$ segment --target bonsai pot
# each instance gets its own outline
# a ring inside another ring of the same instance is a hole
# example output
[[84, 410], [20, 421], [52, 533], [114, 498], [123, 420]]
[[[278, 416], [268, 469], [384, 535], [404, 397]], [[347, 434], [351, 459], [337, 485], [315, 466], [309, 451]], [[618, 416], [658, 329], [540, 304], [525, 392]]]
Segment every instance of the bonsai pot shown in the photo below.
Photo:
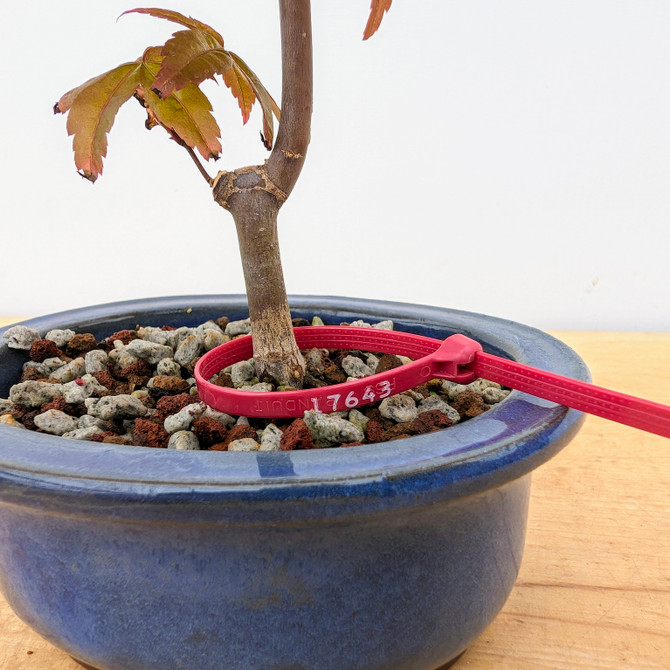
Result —
[[[579, 430], [581, 413], [514, 391], [482, 416], [439, 432], [376, 445], [303, 451], [239, 453], [163, 450], [75, 441], [0, 425], [0, 589], [17, 614], [43, 636], [81, 662], [102, 670], [393, 670], [435, 670], [452, 662], [493, 621], [512, 589], [522, 557], [532, 470], [556, 454]], [[517, 323], [461, 311], [377, 301], [326, 297], [292, 297], [293, 316], [321, 316], [326, 323], [393, 318], [397, 329], [442, 338], [458, 332], [478, 340], [486, 351], [581, 380], [589, 377], [584, 364], [572, 350], [549, 335]], [[224, 314], [235, 320], [247, 317], [245, 296], [202, 296], [133, 301], [74, 310], [25, 322], [42, 333], [54, 328], [69, 328], [101, 337], [138, 325], [195, 325]], [[24, 355], [0, 344], [0, 398], [18, 380]]]

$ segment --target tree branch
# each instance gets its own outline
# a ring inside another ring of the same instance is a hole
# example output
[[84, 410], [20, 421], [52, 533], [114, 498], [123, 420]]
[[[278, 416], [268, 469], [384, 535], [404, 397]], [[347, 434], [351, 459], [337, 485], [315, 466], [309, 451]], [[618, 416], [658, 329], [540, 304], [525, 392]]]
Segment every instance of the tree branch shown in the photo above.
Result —
[[213, 184], [214, 180], [209, 174], [200, 161], [197, 156], [194, 150], [189, 146], [185, 142], [181, 145], [184, 146], [189, 154], [196, 165], [200, 173], [210, 186], [210, 188]]
[[310, 0], [279, 0], [280, 12], [282, 54], [282, 88], [281, 119], [274, 148], [267, 162], [267, 173], [271, 181], [284, 193], [288, 196], [295, 185], [302, 169], [310, 139], [313, 98], [312, 36], [311, 27], [311, 7]]

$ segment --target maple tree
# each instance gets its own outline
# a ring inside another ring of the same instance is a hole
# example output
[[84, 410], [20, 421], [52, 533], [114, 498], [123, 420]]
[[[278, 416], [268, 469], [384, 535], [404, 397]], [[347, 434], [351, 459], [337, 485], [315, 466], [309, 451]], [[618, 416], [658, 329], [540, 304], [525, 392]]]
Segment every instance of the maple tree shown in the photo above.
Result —
[[[252, 326], [254, 355], [261, 378], [267, 374], [286, 386], [301, 387], [305, 365], [294, 339], [278, 244], [277, 219], [279, 210], [292, 191], [302, 169], [310, 137], [312, 106], [311, 0], [279, 0], [282, 64], [282, 87], [281, 110], [254, 72], [236, 53], [225, 49], [223, 37], [211, 26], [171, 10], [155, 8], [136, 8], [123, 13], [147, 14], [182, 26], [161, 46], [149, 46], [139, 59], [120, 65], [65, 93], [53, 108], [56, 113], [67, 114], [67, 134], [72, 135], [75, 164], [80, 174], [93, 183], [102, 173], [107, 150], [107, 136], [122, 105], [132, 98], [138, 100], [147, 113], [146, 128], [162, 127], [187, 152], [210, 187], [216, 202], [232, 213], [237, 232]], [[271, 153], [263, 165], [254, 165], [210, 176], [200, 159], [216, 160], [222, 151], [220, 129], [214, 117], [211, 103], [199, 85], [219, 75], [238, 103], [244, 124], [248, 121], [254, 104], [258, 102], [262, 111], [261, 141]], [[363, 40], [376, 33], [393, 0], [372, 0]], [[273, 120], [279, 121], [276, 139]]]

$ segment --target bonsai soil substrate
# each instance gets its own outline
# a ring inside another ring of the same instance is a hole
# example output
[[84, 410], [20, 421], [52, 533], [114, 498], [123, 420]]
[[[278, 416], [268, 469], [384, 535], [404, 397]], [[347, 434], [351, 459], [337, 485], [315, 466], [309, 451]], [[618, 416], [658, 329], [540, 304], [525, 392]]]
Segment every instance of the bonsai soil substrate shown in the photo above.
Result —
[[[498, 384], [479, 379], [466, 386], [434, 378], [418, 387], [364, 407], [327, 414], [310, 410], [297, 419], [269, 419], [232, 416], [213, 409], [200, 400], [192, 372], [202, 353], [250, 331], [249, 320], [231, 322], [225, 316], [193, 328], [143, 327], [115, 332], [99, 342], [92, 334], [63, 330], [51, 331], [44, 336], [19, 326], [5, 332], [10, 346], [28, 351], [21, 379], [11, 388], [9, 399], [0, 399], [0, 422], [73, 439], [146, 447], [222, 451], [263, 451], [342, 447], [375, 444], [443, 429], [481, 414], [510, 393]], [[316, 348], [303, 352], [307, 366], [304, 385], [305, 389], [336, 384], [400, 366], [408, 360], [391, 354]], [[272, 379], [257, 379], [253, 361], [242, 361], [219, 373], [212, 381], [219, 385], [261, 392], [279, 390]], [[346, 325], [392, 328], [391, 321], [373, 325], [360, 322]], [[312, 325], [305, 319], [294, 319], [294, 326]], [[311, 324], [323, 325], [317, 316]]]

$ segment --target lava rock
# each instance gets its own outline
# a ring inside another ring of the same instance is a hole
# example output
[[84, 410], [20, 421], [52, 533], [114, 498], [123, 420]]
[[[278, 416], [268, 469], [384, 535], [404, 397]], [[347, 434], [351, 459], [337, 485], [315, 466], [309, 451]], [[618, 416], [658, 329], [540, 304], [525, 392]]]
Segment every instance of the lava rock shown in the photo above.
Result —
[[202, 416], [193, 420], [191, 429], [197, 438], [202, 447], [206, 449], [217, 443], [225, 442], [228, 432], [228, 428], [222, 423], [213, 418]]
[[36, 339], [32, 344], [29, 352], [29, 356], [32, 361], [41, 362], [48, 358], [59, 357], [63, 354], [56, 343], [48, 339]]
[[315, 447], [314, 439], [311, 432], [306, 423], [303, 419], [298, 418], [293, 421], [283, 432], [280, 439], [280, 450], [284, 451], [288, 451], [300, 449], [311, 449]]
[[132, 433], [133, 443], [138, 446], [142, 446], [154, 448], [167, 448], [170, 436], [166, 430], [161, 426], [147, 419], [140, 419], [136, 419]]
[[417, 433], [422, 434], [436, 431], [453, 425], [454, 421], [445, 413], [438, 410], [429, 410], [420, 413], [417, 418], [413, 421], [413, 426]]
[[189, 382], [179, 377], [163, 375], [159, 375], [154, 377], [149, 381], [148, 388], [152, 389], [156, 389], [166, 394], [180, 394], [186, 391], [190, 388]]
[[468, 389], [458, 394], [452, 401], [452, 405], [460, 415], [470, 418], [473, 418], [483, 413], [486, 409], [486, 408], [483, 398], [476, 392]]
[[66, 355], [72, 358], [77, 358], [98, 347], [97, 341], [94, 335], [90, 333], [79, 333], [70, 338], [67, 343], [65, 349]]

